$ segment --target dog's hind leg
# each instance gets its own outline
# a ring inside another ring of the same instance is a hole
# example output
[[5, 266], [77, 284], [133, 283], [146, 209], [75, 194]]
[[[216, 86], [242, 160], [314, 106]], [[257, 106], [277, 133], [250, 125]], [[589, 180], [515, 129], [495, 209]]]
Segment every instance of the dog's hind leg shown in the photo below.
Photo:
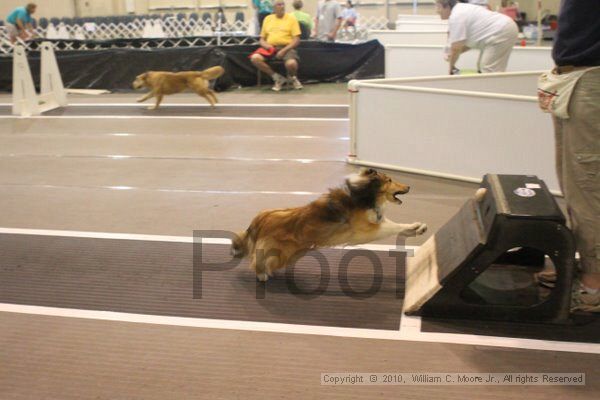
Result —
[[218, 102], [214, 91], [210, 89], [208, 81], [202, 78], [198, 78], [191, 82], [190, 87], [195, 93], [204, 98], [209, 102], [212, 107], [216, 107], [215, 106]]
[[148, 93], [141, 97], [136, 100], [138, 102], [143, 102], [154, 96], [154, 94], [152, 91]]
[[266, 259], [259, 259], [261, 258], [256, 256], [252, 254], [250, 264], [250, 269], [254, 271], [256, 275], [256, 279], [261, 282], [265, 282], [269, 279], [270, 275], [269, 271], [274, 267], [274, 263], [278, 263], [279, 262], [272, 257]]
[[211, 96], [210, 93], [206, 92], [208, 93], [202, 94], [202, 98], [203, 97], [210, 103], [211, 107], [215, 108], [216, 102], [214, 96]]
[[251, 256], [250, 268], [255, 271], [258, 280], [262, 282], [267, 281], [270, 276], [272, 276], [273, 272], [282, 267], [281, 252], [279, 249], [262, 246], [257, 244], [255, 252]]
[[214, 101], [213, 105], [214, 107], [214, 104], [218, 103], [218, 100], [214, 91], [209, 89], [208, 94], [213, 100]]
[[196, 91], [196, 93], [200, 96], [204, 98], [209, 102], [212, 107], [215, 107], [216, 101], [216, 97], [212, 96], [211, 95], [210, 91], [203, 88]]

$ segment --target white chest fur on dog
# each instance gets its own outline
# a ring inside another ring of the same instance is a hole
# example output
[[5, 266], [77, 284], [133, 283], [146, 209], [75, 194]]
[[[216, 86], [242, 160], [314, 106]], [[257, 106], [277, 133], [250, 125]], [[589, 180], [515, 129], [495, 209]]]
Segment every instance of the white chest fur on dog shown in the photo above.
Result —
[[375, 224], [379, 224], [383, 221], [384, 217], [383, 212], [384, 214], [384, 207], [379, 206], [374, 208], [370, 209], [366, 212], [368, 221]]

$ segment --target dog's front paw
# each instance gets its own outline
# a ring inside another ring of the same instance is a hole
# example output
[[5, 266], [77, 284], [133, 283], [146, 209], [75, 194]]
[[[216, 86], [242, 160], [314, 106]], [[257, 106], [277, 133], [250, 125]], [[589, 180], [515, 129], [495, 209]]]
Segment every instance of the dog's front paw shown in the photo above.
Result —
[[409, 229], [408, 229], [410, 237], [411, 236], [416, 236], [421, 235], [426, 232], [427, 228], [427, 224], [420, 222], [416, 222], [409, 225]]
[[136, 98], [136, 102], [143, 102], [147, 99], [145, 97], [141, 97], [137, 99]]
[[427, 230], [428, 228], [426, 224], [424, 223], [418, 223], [419, 225], [417, 229], [416, 230], [416, 235], [420, 235], [424, 234]]

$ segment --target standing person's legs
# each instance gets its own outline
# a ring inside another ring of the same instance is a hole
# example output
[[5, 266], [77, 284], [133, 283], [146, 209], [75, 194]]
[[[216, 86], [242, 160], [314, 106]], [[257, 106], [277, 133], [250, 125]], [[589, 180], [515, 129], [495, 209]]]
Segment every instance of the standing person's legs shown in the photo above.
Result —
[[511, 22], [505, 26], [505, 27], [496, 37], [492, 39], [490, 44], [483, 49], [480, 56], [479, 67], [481, 73], [502, 72], [506, 71], [510, 55], [515, 44], [518, 38], [518, 29], [515, 23]]
[[565, 193], [563, 182], [563, 172], [564, 168], [563, 163], [563, 129], [562, 120], [554, 116], [552, 116], [555, 133], [555, 166], [560, 189], [563, 194]]
[[[600, 226], [600, 68], [586, 73], [582, 76], [573, 91], [569, 107], [570, 118], [562, 121], [563, 139], [563, 186], [572, 225], [580, 254], [583, 273], [591, 273], [600, 274], [600, 238], [599, 234]], [[600, 288], [600, 275], [598, 279], [597, 288]]]
[[592, 289], [580, 296], [583, 304], [580, 308], [584, 309], [600, 311], [600, 289], [600, 68], [586, 73], [580, 78], [573, 92], [569, 106], [569, 119], [555, 121], [557, 139], [562, 138], [557, 144], [557, 165], [560, 170], [559, 176], [579, 254], [582, 272], [581, 281], [585, 288]]

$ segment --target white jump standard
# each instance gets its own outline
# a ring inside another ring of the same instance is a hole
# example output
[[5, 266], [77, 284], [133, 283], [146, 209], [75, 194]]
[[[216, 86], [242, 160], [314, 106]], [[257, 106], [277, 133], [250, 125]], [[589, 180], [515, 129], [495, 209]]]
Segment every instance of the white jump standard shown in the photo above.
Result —
[[41, 54], [40, 93], [38, 97], [34, 84], [25, 49], [21, 44], [14, 47], [13, 60], [13, 88], [12, 95], [13, 99], [12, 114], [27, 117], [37, 115], [56, 108], [67, 106], [67, 98], [53, 48], [50, 42], [43, 42], [41, 46]]

